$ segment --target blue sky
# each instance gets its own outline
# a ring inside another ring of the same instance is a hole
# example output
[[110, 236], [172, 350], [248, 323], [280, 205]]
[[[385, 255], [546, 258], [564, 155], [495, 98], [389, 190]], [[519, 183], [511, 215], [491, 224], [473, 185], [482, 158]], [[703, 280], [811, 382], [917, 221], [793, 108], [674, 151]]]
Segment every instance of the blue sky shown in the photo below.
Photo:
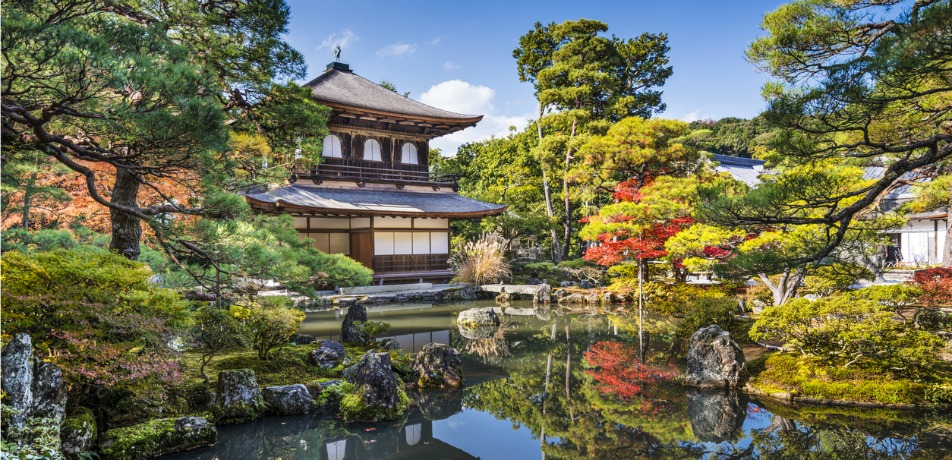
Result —
[[765, 106], [759, 90], [767, 78], [744, 59], [744, 51], [752, 40], [764, 34], [758, 26], [764, 14], [785, 2], [777, 0], [681, 1], [491, 1], [468, 2], [452, 1], [321, 1], [289, 0], [292, 17], [286, 39], [306, 57], [309, 79], [318, 75], [333, 58], [332, 51], [336, 43], [342, 44], [342, 60], [357, 73], [373, 81], [389, 80], [402, 92], [409, 91], [412, 98], [447, 110], [485, 116], [479, 126], [432, 141], [431, 146], [442, 148], [445, 154], [453, 154], [460, 143], [505, 134], [509, 126], [523, 127], [528, 119], [535, 118], [537, 108], [531, 84], [519, 83], [512, 51], [518, 46], [518, 38], [531, 29], [536, 21], [547, 23], [583, 18], [600, 20], [608, 24], [610, 34], [629, 39], [644, 32], [669, 33], [670, 59], [675, 71], [661, 90], [668, 109], [660, 117], [690, 120], [735, 116], [747, 118], [757, 115]]

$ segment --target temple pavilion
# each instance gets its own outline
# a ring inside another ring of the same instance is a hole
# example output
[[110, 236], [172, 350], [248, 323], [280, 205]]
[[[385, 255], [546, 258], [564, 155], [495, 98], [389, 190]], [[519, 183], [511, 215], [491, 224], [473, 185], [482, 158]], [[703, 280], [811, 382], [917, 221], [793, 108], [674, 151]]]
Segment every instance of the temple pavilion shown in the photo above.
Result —
[[323, 141], [322, 161], [319, 165], [294, 169], [287, 186], [266, 192], [245, 195], [256, 212], [291, 214], [302, 238], [312, 238], [314, 247], [324, 252], [344, 254], [374, 270], [374, 279], [378, 284], [407, 282], [444, 281], [452, 277], [449, 266], [451, 230], [450, 222], [455, 219], [476, 219], [502, 213], [506, 206], [482, 202], [457, 195], [457, 177], [433, 175], [428, 168], [429, 140], [473, 126], [482, 119], [482, 115], [465, 115], [434, 108], [387, 89], [352, 72], [347, 64], [334, 62], [319, 76], [307, 84], [317, 102], [332, 109], [328, 124], [329, 133]]

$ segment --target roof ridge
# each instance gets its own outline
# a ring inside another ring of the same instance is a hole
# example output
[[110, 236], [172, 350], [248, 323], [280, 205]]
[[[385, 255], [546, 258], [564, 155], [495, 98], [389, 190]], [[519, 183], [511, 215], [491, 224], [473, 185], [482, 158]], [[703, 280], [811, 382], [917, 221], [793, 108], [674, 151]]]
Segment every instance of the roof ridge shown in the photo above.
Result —
[[[482, 119], [482, 115], [465, 114], [438, 108], [392, 91], [352, 71], [346, 72], [333, 68], [329, 68], [303, 86], [312, 88], [312, 93], [316, 99], [366, 109], [408, 115], [424, 116], [438, 119], [457, 120], [464, 120]], [[328, 81], [327, 88], [321, 84]]]

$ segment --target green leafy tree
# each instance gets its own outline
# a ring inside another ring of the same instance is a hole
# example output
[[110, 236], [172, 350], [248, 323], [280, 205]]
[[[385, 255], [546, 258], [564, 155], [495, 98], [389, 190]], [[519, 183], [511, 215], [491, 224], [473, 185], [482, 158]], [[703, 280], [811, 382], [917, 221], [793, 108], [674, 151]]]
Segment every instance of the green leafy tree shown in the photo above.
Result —
[[653, 112], [665, 110], [658, 89], [672, 73], [667, 56], [667, 35], [645, 33], [634, 39], [601, 36], [609, 29], [607, 25], [598, 21], [583, 19], [558, 24], [535, 23], [534, 28], [520, 38], [519, 47], [514, 52], [520, 81], [533, 83], [539, 105], [539, 116], [536, 127], [539, 144], [533, 153], [542, 168], [542, 183], [547, 215], [554, 220], [556, 215], [551, 181], [561, 175], [563, 206], [561, 241], [556, 231], [552, 231], [553, 262], [568, 258], [575, 217], [568, 175], [574, 156], [586, 134], [603, 132], [607, 123], [631, 116], [649, 117]]
[[698, 133], [692, 140], [692, 144], [697, 148], [712, 153], [749, 158], [754, 157], [760, 148], [766, 147], [773, 138], [775, 128], [769, 124], [762, 114], [749, 120], [733, 117], [728, 117], [717, 120], [700, 120], [689, 123], [690, 128]]
[[205, 373], [205, 369], [215, 356], [225, 350], [232, 348], [244, 347], [247, 343], [247, 338], [241, 324], [231, 315], [229, 311], [215, 306], [206, 305], [197, 310], [194, 315], [194, 336], [201, 353], [201, 359], [200, 374], [208, 384], [210, 379]]
[[[308, 89], [275, 83], [280, 78], [304, 76], [303, 57], [281, 40], [290, 12], [280, 0], [259, 0], [224, 3], [199, 3], [182, 0], [160, 5], [135, 1], [117, 6], [107, 2], [15, 2], [4, 8], [2, 75], [4, 83], [2, 130], [4, 151], [36, 150], [85, 178], [87, 194], [111, 212], [111, 249], [133, 259], [138, 257], [142, 222], [146, 222], [169, 251], [189, 249], [181, 234], [167, 232], [171, 214], [228, 216], [232, 210], [217, 206], [228, 202], [204, 199], [234, 176], [231, 161], [221, 161], [230, 129], [259, 132], [268, 137], [272, 149], [288, 151], [299, 147], [306, 156], [319, 152], [319, 139], [325, 130], [326, 110], [311, 102]], [[142, 202], [141, 190], [157, 191], [160, 198], [153, 202]], [[168, 183], [177, 185], [178, 194], [161, 192]]]
[[[723, 277], [741, 279], [755, 276], [772, 291], [774, 305], [781, 305], [795, 297], [804, 279], [822, 266], [873, 259], [884, 237], [881, 231], [896, 226], [896, 219], [871, 215], [860, 221], [849, 221], [846, 228], [833, 230], [814, 220], [860, 200], [858, 196], [830, 201], [821, 201], [819, 197], [842, 196], [857, 188], [869, 186], [876, 180], [864, 178], [864, 169], [832, 160], [817, 164], [779, 166], [773, 173], [761, 176], [762, 182], [752, 189], [735, 181], [724, 180], [699, 187], [699, 224], [669, 240], [666, 245], [670, 257], [681, 257], [686, 265], [692, 267], [708, 266]], [[772, 206], [772, 215], [785, 214], [799, 217], [792, 222], [773, 222], [767, 217], [756, 219], [749, 217]], [[832, 238], [837, 238], [836, 251], [825, 252]], [[747, 215], [745, 219], [725, 220], [727, 215]], [[814, 257], [821, 252], [826, 253], [821, 260]]]
[[[41, 177], [48, 174], [62, 174], [65, 167], [54, 168], [46, 161], [46, 157], [41, 153], [34, 150], [11, 151], [2, 157], [2, 175], [0, 175], [0, 185], [2, 192], [0, 203], [4, 217], [13, 214], [20, 214], [18, 226], [24, 229], [28, 229], [45, 226], [50, 222], [36, 222], [31, 219], [34, 208], [42, 207], [55, 209], [57, 204], [67, 201], [68, 197], [61, 188], [42, 183]], [[11, 196], [17, 196], [18, 200], [11, 200]]]
[[459, 176], [460, 193], [465, 196], [493, 203], [504, 203], [508, 206], [506, 212], [500, 216], [487, 218], [480, 221], [466, 221], [454, 222], [455, 233], [466, 239], [475, 239], [484, 233], [496, 233], [505, 239], [507, 249], [514, 239], [548, 234], [553, 222], [546, 216], [540, 166], [531, 153], [538, 140], [534, 132], [535, 127], [531, 126], [522, 132], [512, 132], [507, 136], [462, 145], [454, 157], [446, 157], [430, 153], [431, 167], [436, 174]]
[[[773, 144], [785, 162], [803, 166], [781, 173], [790, 182], [786, 188], [765, 187], [765, 191], [723, 202], [711, 197], [718, 205], [718, 222], [770, 226], [820, 226], [826, 234], [819, 245], [797, 257], [800, 261], [825, 259], [846, 241], [856, 219], [868, 210], [906, 175], [930, 170], [947, 172], [948, 159], [952, 154], [952, 66], [950, 62], [952, 43], [952, 6], [949, 2], [925, 0], [906, 2], [895, 0], [871, 2], [855, 0], [844, 1], [796, 0], [766, 15], [761, 26], [768, 34], [752, 43], [746, 54], [752, 62], [777, 79], [763, 88], [769, 105], [764, 115], [768, 122], [782, 128]], [[868, 182], [857, 181], [845, 187], [824, 190], [824, 167], [831, 162], [882, 168], [882, 174]], [[820, 210], [807, 216], [801, 212], [804, 208]]]
[[[591, 201], [611, 201], [595, 210], [579, 233], [581, 239], [595, 242], [585, 253], [585, 259], [609, 266], [629, 261], [637, 261], [639, 273], [647, 279], [647, 260], [666, 257], [664, 245], [667, 239], [692, 224], [698, 184], [716, 178], [705, 168], [698, 150], [683, 143], [689, 132], [687, 123], [671, 120], [655, 119], [647, 120], [637, 117], [629, 117], [613, 125], [604, 136], [592, 136], [579, 150], [580, 163], [572, 172], [573, 181], [580, 183]], [[673, 267], [676, 273], [684, 274], [677, 262]]]
[[243, 324], [252, 346], [257, 351], [259, 359], [266, 360], [271, 358], [273, 350], [288, 342], [291, 335], [297, 332], [305, 317], [302, 311], [288, 307], [282, 299], [276, 298], [261, 297], [254, 301], [232, 306], [230, 310], [232, 316]]
[[[184, 287], [191, 287], [197, 282], [208, 295], [201, 298], [215, 301], [222, 305], [230, 299], [253, 300], [261, 286], [260, 280], [275, 280], [287, 288], [308, 296], [318, 289], [370, 284], [372, 270], [341, 254], [327, 254], [312, 248], [310, 239], [302, 239], [293, 226], [293, 219], [289, 216], [256, 216], [238, 215], [236, 219], [223, 220], [205, 219], [189, 226], [198, 236], [198, 241], [193, 243], [192, 254], [178, 264], [167, 265], [171, 279], [184, 280]], [[245, 203], [235, 203], [235, 207], [249, 212]], [[230, 195], [224, 195], [228, 199], [241, 199]], [[184, 270], [189, 276], [179, 276]]]

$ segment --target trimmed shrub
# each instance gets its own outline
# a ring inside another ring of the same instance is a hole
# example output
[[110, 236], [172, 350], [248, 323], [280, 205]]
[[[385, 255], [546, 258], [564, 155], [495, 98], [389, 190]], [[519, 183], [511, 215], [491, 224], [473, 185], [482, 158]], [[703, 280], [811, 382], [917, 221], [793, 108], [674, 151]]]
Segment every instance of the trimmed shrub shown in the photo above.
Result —
[[758, 375], [753, 383], [755, 387], [768, 392], [786, 391], [801, 397], [886, 404], [911, 404], [936, 403], [928, 394], [930, 385], [906, 379], [895, 379], [886, 374], [853, 368], [847, 369], [827, 366], [817, 358], [790, 355], [777, 353], [769, 356], [764, 363], [765, 369]]
[[803, 298], [794, 299], [782, 306], [765, 309], [756, 320], [749, 334], [754, 340], [779, 342], [803, 355], [820, 358], [830, 365], [847, 368], [853, 366], [871, 370], [891, 372], [909, 377], [927, 374], [938, 359], [937, 353], [942, 341], [934, 334], [913, 329], [894, 319], [893, 314], [880, 305], [868, 300], [856, 300], [845, 295], [811, 301]]
[[910, 284], [893, 284], [891, 285], [879, 285], [871, 286], [853, 291], [847, 294], [851, 299], [871, 301], [891, 310], [897, 314], [901, 315], [903, 310], [918, 304], [923, 293], [921, 287]]
[[799, 292], [803, 294], [812, 294], [820, 297], [824, 297], [847, 291], [853, 285], [863, 279], [873, 279], [874, 275], [869, 269], [855, 264], [847, 263], [836, 263], [832, 264], [816, 267], [804, 279]]
[[168, 343], [170, 338], [185, 332], [190, 323], [188, 305], [173, 291], [156, 287], [149, 282], [153, 274], [147, 266], [110, 253], [79, 248], [32, 253], [6, 252], [2, 257], [3, 306], [2, 325], [4, 334], [30, 333], [39, 358], [55, 363], [62, 369], [64, 378], [71, 386], [99, 385], [109, 388], [147, 380], [176, 381], [180, 376], [180, 368]]

